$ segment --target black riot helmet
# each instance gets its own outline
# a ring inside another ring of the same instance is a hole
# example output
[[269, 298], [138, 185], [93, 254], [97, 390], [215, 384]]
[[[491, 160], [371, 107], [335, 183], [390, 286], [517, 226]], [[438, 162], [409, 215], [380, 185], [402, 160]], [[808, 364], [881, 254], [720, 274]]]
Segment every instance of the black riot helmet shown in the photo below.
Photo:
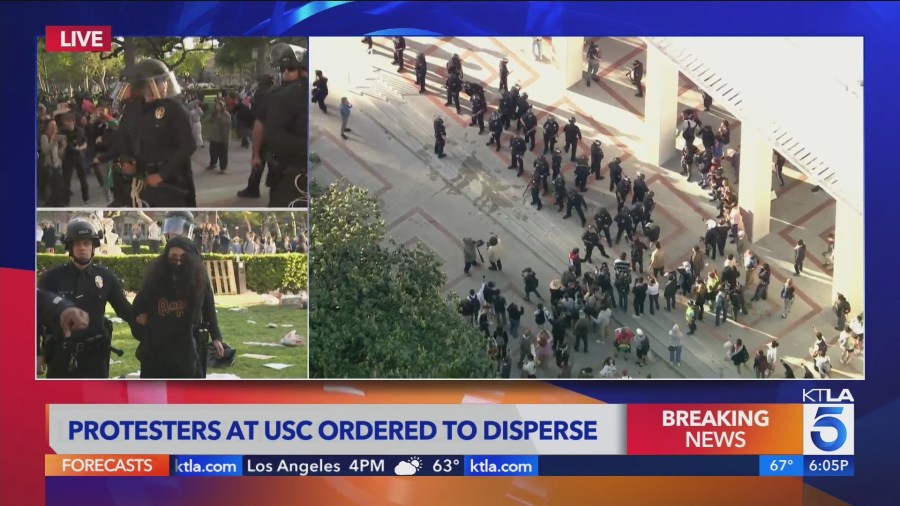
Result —
[[178, 83], [175, 75], [164, 62], [156, 59], [144, 59], [125, 69], [119, 82], [113, 91], [111, 97], [113, 101], [113, 109], [117, 108], [120, 103], [134, 95], [141, 95], [147, 102], [176, 96], [181, 93], [181, 88]]
[[[94, 249], [99, 248], [101, 244], [101, 237], [99, 232], [91, 222], [83, 218], [74, 218], [68, 223], [64, 239], [65, 248], [69, 255], [73, 257], [73, 246], [75, 241], [82, 240], [91, 240]], [[93, 251], [91, 257], [93, 259]]]
[[166, 213], [162, 231], [167, 237], [172, 236], [184, 236], [191, 238], [193, 233], [194, 223], [194, 217], [191, 212], [182, 210], [170, 211]]
[[299, 46], [292, 45], [281, 42], [273, 46], [270, 53], [270, 62], [272, 67], [276, 68], [281, 72], [285, 70], [302, 70], [302, 66], [307, 50]]

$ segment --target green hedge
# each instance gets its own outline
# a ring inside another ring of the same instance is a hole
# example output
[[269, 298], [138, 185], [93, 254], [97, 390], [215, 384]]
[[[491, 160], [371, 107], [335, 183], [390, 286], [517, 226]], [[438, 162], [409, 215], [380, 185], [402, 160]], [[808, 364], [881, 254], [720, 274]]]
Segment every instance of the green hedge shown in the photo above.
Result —
[[[130, 255], [134, 254], [132, 246], [129, 244], [122, 244], [118, 246], [123, 250], [123, 254]], [[56, 254], [66, 255], [65, 244], [59, 243], [54, 246]], [[151, 254], [149, 246], [146, 242], [140, 246], [140, 252], [143, 254]], [[160, 252], [164, 248], [164, 244], [160, 244]], [[46, 248], [41, 248], [42, 253]]]
[[[303, 291], [307, 290], [308, 277], [307, 264], [307, 254], [277, 254], [275, 255], [241, 255], [241, 259], [245, 264], [248, 289], [259, 293], [263, 293], [277, 290], [285, 293]], [[133, 292], [139, 290], [143, 277], [144, 268], [158, 255], [140, 255], [122, 255], [97, 257], [96, 263], [114, 272], [120, 279], [125, 290]], [[37, 254], [37, 271], [38, 277], [46, 270], [69, 261], [68, 255], [44, 254]], [[204, 254], [204, 260], [234, 260], [236, 255]]]

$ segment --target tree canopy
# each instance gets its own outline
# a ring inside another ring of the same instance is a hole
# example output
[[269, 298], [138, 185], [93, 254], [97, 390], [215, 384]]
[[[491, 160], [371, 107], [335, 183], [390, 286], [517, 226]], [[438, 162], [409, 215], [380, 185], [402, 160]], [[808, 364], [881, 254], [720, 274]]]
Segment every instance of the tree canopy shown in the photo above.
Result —
[[313, 202], [310, 259], [312, 300], [310, 316], [311, 377], [322, 378], [480, 378], [496, 376], [495, 363], [488, 358], [486, 339], [458, 315], [454, 299], [442, 294], [441, 287], [447, 282], [438, 257], [423, 248], [410, 249], [391, 243], [384, 247], [385, 227], [378, 201], [363, 188], [333, 184]]

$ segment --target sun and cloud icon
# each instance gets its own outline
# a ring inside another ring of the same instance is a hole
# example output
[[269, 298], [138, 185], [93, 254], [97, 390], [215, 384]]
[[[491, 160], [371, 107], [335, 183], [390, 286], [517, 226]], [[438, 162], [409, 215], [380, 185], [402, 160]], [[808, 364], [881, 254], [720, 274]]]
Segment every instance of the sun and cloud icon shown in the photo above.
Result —
[[412, 457], [408, 459], [400, 462], [394, 468], [395, 474], [399, 476], [411, 476], [416, 474], [422, 467], [422, 460], [418, 457]]

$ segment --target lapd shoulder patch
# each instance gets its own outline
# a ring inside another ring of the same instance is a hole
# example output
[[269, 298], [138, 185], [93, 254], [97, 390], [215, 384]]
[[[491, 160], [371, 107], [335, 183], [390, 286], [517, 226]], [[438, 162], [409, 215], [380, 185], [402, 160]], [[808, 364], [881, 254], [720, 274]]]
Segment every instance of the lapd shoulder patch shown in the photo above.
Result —
[[161, 106], [155, 110], [155, 118], [159, 120], [163, 119], [165, 115], [165, 107]]

